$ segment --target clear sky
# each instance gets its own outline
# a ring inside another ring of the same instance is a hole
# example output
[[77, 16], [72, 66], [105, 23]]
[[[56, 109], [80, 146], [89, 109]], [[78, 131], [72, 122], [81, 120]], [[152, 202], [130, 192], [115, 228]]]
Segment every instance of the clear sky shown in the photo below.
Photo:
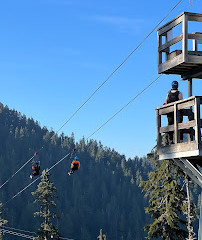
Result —
[[[41, 126], [46, 126], [57, 131], [72, 114], [144, 38], [179, 0], [147, 0], [143, 1], [133, 0], [49, 0], [2, 0], [0, 4], [0, 29], [1, 33], [0, 44], [0, 102], [40, 122]], [[77, 141], [83, 137], [87, 137], [153, 80], [157, 77], [157, 42], [156, 31], [145, 42], [117, 72], [63, 129], [64, 134], [69, 135], [73, 132]], [[142, 95], [102, 129], [92, 137], [106, 146], [113, 148], [127, 157], [142, 156], [147, 154], [155, 145], [156, 133], [156, 122], [155, 107], [162, 105], [164, 101], [173, 79], [179, 80], [180, 89], [187, 98], [187, 82], [180, 81], [180, 77], [165, 75]], [[167, 19], [165, 23], [184, 11], [202, 13], [202, 1], [196, 0], [192, 7], [188, 0], [183, 0]], [[193, 95], [202, 95], [202, 80], [194, 80]], [[201, 25], [193, 26], [194, 31], [202, 32]]]

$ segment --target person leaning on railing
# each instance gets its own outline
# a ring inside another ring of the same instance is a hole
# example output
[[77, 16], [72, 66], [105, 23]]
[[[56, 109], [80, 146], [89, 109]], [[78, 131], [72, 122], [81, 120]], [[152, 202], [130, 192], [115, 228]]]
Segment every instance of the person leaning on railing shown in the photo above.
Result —
[[[166, 104], [174, 102], [180, 100], [184, 99], [183, 98], [182, 91], [181, 93], [178, 89], [178, 81], [173, 81], [172, 84], [172, 89], [168, 91], [168, 93], [166, 99]], [[168, 125], [173, 125], [174, 123], [174, 112], [172, 112], [167, 114], [168, 121]], [[169, 144], [173, 144], [173, 133], [175, 132], [171, 131], [173, 132], [169, 132], [168, 137], [169, 137], [168, 142], [169, 140]], [[179, 121], [180, 123], [183, 122], [183, 114], [181, 110], [179, 116]], [[180, 130], [180, 140], [183, 141], [183, 134]]]

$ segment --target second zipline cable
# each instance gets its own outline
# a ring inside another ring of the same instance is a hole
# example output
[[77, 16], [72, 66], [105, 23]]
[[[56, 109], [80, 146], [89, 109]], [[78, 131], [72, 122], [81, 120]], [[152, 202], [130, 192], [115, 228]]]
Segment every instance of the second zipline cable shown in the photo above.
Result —
[[[100, 88], [102, 88], [105, 83], [115, 74], [118, 70], [133, 54], [145, 41], [158, 27], [170, 14], [183, 0], [180, 0], [167, 14], [153, 29], [140, 43], [123, 61], [121, 63], [106, 79], [89, 97], [86, 100], [70, 117], [55, 133], [51, 138], [51, 139], [70, 121], [91, 98], [98, 92]], [[0, 186], [0, 189], [5, 185], [21, 170], [35, 157], [33, 156], [9, 178]], [[42, 147], [38, 152], [42, 150], [43, 149], [43, 145]]]
[[[87, 138], [87, 140], [96, 133], [102, 128], [109, 122], [117, 115], [122, 111], [137, 98], [150, 87], [163, 75], [160, 75], [148, 85], [139, 93], [125, 105], [111, 117], [103, 124], [96, 130], [90, 135]], [[40, 176], [37, 178], [20, 191], [7, 201], [4, 205], [5, 205], [24, 191], [34, 183], [40, 178], [42, 177]], [[73, 152], [71, 152], [67, 154], [57, 162], [48, 169], [49, 172], [51, 170], [56, 166], [71, 154]]]

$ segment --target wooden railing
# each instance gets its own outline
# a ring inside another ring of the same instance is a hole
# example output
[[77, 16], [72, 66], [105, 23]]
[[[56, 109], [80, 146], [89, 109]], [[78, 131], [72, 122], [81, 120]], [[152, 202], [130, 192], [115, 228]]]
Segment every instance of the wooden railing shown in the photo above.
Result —
[[[158, 50], [161, 55], [163, 51], [168, 53], [168, 48], [169, 50], [171, 46], [181, 41], [182, 39], [183, 41], [184, 36], [185, 35], [181, 34], [176, 37], [170, 40], [171, 41], [166, 41], [166, 43], [161, 45], [160, 43], [158, 49]], [[200, 42], [197, 41], [202, 41], [202, 33], [197, 32], [197, 33], [188, 34], [187, 37], [186, 42], [188, 39], [192, 39], [194, 40], [193, 45], [194, 47], [195, 45], [195, 43], [197, 47]], [[182, 52], [185, 56], [185, 52], [182, 51]], [[161, 61], [160, 63], [162, 63], [162, 57], [161, 59], [160, 57]], [[195, 47], [194, 51], [197, 51]]]
[[[202, 103], [202, 96], [192, 96], [192, 97], [164, 105], [160, 107], [156, 108], [157, 130], [157, 147], [160, 148], [162, 147], [162, 134], [165, 133], [173, 132], [174, 145], [182, 143], [184, 141], [180, 141], [180, 131], [182, 131], [182, 133], [188, 133], [189, 135], [188, 141], [194, 141], [197, 145], [198, 146], [201, 142], [201, 137], [202, 119], [200, 119], [200, 106]], [[163, 127], [161, 126], [162, 121], [161, 117], [170, 113], [174, 113], [174, 124]], [[180, 113], [184, 116], [188, 116], [188, 121], [186, 122], [180, 122]]]
[[[175, 18], [157, 30], [158, 40], [158, 73], [162, 73], [172, 67], [180, 63], [188, 62], [193, 63], [201, 64], [202, 52], [198, 50], [198, 46], [202, 41], [202, 32], [198, 32], [188, 33], [188, 22], [191, 21], [202, 22], [202, 14], [184, 12]], [[173, 28], [174, 28], [181, 23], [182, 25], [182, 33], [177, 36], [173, 38]], [[176, 52], [170, 52], [170, 47], [181, 41], [182, 44], [179, 50], [179, 46], [176, 50], [175, 48]], [[193, 51], [188, 51], [188, 42], [189, 38], [193, 40]], [[165, 53], [165, 60], [163, 63], [163, 53]], [[175, 61], [171, 61], [174, 57], [178, 57]], [[168, 60], [170, 60], [170, 64], [167, 64]], [[165, 38], [164, 44], [163, 42], [163, 38]]]

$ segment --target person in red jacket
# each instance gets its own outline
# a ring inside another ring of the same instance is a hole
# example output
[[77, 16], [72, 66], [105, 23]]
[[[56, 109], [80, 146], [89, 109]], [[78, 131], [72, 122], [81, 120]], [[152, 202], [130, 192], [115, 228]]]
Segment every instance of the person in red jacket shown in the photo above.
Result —
[[68, 175], [71, 175], [72, 174], [79, 169], [80, 165], [80, 161], [79, 163], [78, 158], [77, 155], [72, 162], [71, 165], [71, 169], [68, 173]]

